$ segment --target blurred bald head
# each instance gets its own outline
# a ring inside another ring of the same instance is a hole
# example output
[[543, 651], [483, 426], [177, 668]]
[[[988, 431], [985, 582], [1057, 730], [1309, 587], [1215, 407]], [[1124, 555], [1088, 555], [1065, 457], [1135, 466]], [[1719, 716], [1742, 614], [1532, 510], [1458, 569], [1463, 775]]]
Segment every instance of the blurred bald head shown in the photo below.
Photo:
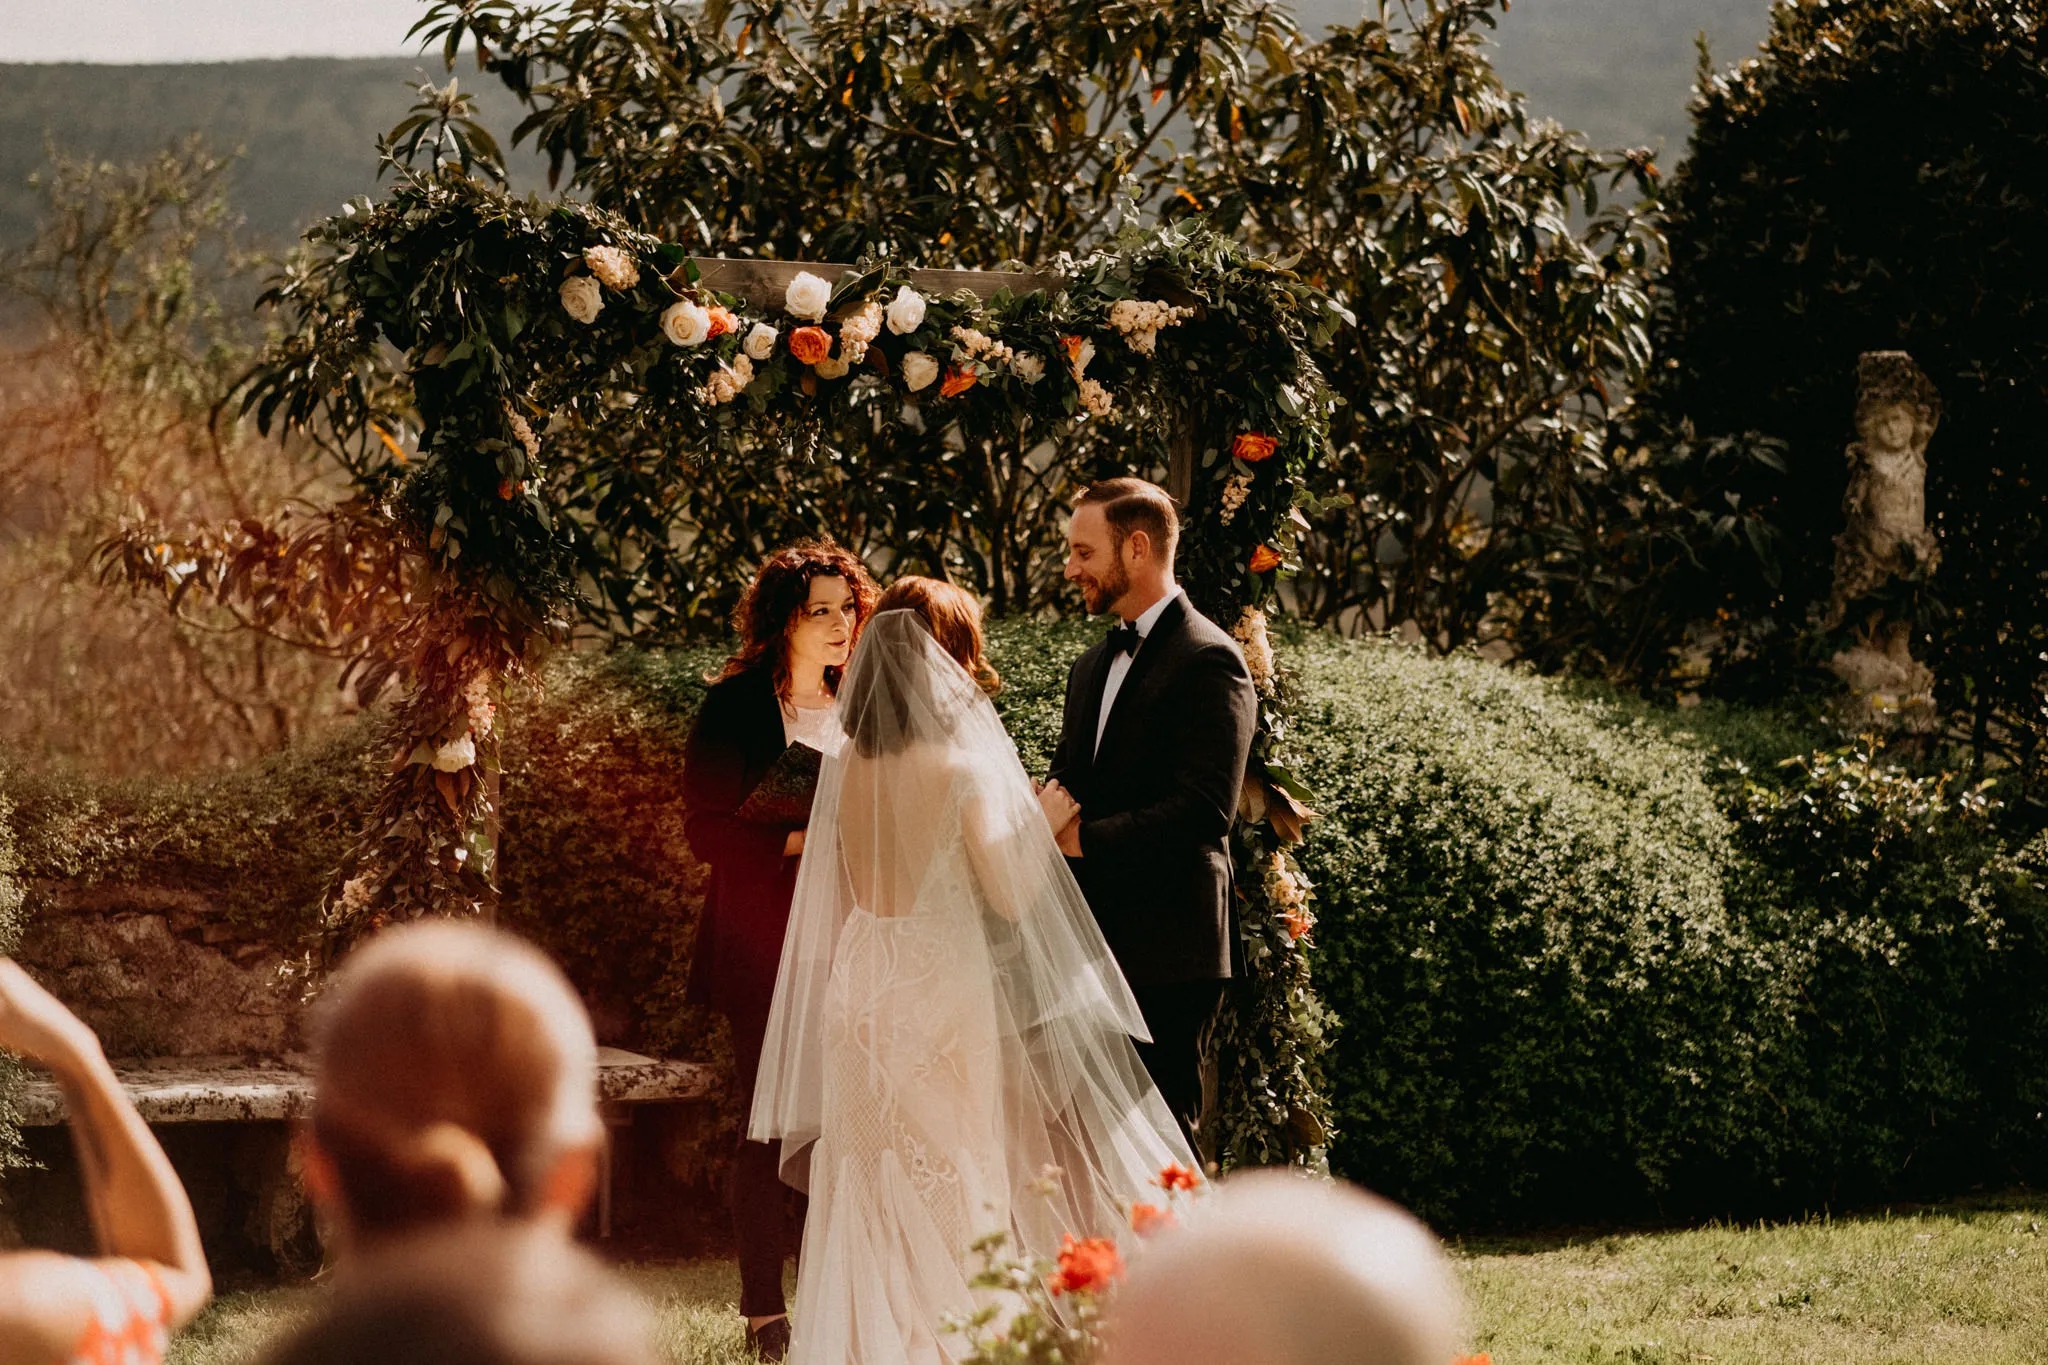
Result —
[[1439, 1365], [1450, 1363], [1460, 1347], [1463, 1305], [1452, 1269], [1435, 1236], [1405, 1210], [1356, 1188], [1273, 1170], [1229, 1178], [1189, 1213], [1186, 1226], [1158, 1235], [1135, 1260], [1107, 1324], [1106, 1365]]

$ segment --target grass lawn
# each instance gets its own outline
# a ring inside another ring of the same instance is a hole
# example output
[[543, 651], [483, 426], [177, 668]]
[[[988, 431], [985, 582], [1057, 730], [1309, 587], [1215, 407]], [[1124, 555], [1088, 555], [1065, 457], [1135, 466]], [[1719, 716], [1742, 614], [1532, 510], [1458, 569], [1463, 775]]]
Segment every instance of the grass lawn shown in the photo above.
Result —
[[[1851, 1362], [1855, 1365], [1955, 1362], [1977, 1365], [2048, 1365], [2048, 1197], [2030, 1195], [1790, 1224], [1468, 1242], [1456, 1249], [1475, 1315], [1474, 1349], [1489, 1352], [1496, 1365], [1676, 1365], [1792, 1365], [1796, 1362]], [[728, 1261], [634, 1267], [628, 1272], [657, 1305], [665, 1349], [677, 1365], [738, 1365], [744, 1358], [736, 1314], [737, 1272]], [[268, 1335], [295, 1321], [320, 1299], [318, 1289], [285, 1289], [224, 1296], [173, 1349], [171, 1365], [242, 1365]]]

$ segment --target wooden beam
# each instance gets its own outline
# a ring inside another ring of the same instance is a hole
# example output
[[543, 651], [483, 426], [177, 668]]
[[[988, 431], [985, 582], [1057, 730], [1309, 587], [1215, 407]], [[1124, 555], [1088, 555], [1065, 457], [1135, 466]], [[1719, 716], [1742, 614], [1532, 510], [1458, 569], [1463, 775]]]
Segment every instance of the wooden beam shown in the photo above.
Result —
[[[799, 272], [806, 270], [836, 284], [842, 276], [856, 269], [851, 263], [813, 262], [694, 257], [704, 287], [739, 296], [750, 304], [764, 309], [781, 305], [788, 282]], [[1017, 295], [1060, 286], [1057, 276], [1026, 272], [957, 270], [914, 270], [909, 277], [911, 285], [921, 293], [940, 296], [966, 290], [985, 300], [1003, 288]]]

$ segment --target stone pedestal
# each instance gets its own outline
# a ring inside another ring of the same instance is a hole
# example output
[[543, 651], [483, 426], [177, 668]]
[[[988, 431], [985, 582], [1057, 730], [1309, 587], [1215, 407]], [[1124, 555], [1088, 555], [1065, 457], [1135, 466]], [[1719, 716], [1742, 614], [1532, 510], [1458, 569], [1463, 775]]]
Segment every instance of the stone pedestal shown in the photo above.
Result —
[[1888, 617], [1884, 609], [1864, 600], [1893, 579], [1932, 572], [1940, 560], [1940, 546], [1925, 521], [1926, 450], [1941, 416], [1941, 402], [1932, 383], [1905, 352], [1868, 352], [1859, 359], [1855, 441], [1847, 447], [1850, 477], [1843, 504], [1845, 528], [1836, 539], [1834, 586], [1824, 624], [1830, 629], [1853, 623], [1857, 643], [1833, 657], [1829, 666], [1850, 687], [1849, 720], [1856, 725], [1925, 734], [1937, 728], [1932, 671], [1911, 656], [1912, 622]]

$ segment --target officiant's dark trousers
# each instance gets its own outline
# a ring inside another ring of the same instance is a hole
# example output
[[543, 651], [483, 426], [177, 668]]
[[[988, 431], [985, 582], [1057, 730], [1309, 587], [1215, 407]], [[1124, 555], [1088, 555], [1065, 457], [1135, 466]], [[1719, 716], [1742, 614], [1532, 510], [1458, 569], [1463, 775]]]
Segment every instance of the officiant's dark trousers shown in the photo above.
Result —
[[1133, 993], [1153, 1037], [1152, 1043], [1137, 1043], [1137, 1052], [1192, 1146], [1191, 1122], [1199, 1116], [1203, 1097], [1200, 1040], [1221, 1001], [1227, 982], [1213, 980], [1159, 984], [1133, 988]]
[[[806, 1200], [779, 1180], [780, 1143], [749, 1142], [742, 1137], [735, 1157], [729, 1189], [729, 1202], [741, 1273], [740, 1314], [749, 1317], [769, 1317], [787, 1312], [782, 1282], [785, 1263], [790, 1248], [800, 1240]], [[742, 1131], [751, 1108], [768, 1019], [763, 1015], [728, 1016], [734, 1051]]]

